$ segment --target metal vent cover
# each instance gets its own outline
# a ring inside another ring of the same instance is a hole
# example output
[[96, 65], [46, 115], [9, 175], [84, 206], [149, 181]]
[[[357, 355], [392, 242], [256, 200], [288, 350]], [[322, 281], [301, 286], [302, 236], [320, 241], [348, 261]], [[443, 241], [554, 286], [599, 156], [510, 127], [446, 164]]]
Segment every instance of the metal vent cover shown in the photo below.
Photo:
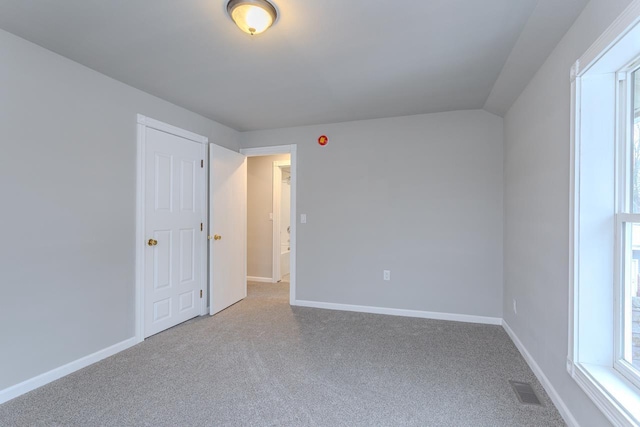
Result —
[[530, 405], [534, 405], [543, 406], [540, 400], [533, 389], [530, 383], [519, 382], [510, 380], [509, 382], [511, 385], [520, 403]]

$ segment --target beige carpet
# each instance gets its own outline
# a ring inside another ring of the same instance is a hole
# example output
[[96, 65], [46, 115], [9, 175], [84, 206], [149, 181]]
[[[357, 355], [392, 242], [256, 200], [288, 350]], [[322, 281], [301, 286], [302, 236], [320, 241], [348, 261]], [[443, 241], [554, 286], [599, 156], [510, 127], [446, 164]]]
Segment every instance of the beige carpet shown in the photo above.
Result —
[[[148, 339], [139, 345], [0, 406], [0, 426], [143, 426], [535, 426], [558, 426], [564, 423], [502, 327], [292, 307], [288, 303], [288, 283], [275, 284], [250, 284], [248, 298], [216, 316], [197, 318]], [[530, 381], [545, 403], [543, 407], [521, 405], [513, 392], [507, 380]]]

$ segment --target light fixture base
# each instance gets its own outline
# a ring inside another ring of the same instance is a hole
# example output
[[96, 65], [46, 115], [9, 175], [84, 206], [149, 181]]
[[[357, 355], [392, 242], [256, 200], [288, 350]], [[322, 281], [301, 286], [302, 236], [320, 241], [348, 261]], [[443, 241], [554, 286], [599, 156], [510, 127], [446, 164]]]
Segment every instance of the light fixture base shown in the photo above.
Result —
[[266, 0], [229, 0], [226, 7], [228, 15], [241, 30], [248, 34], [253, 35], [259, 34], [265, 31], [275, 23], [278, 17], [278, 12], [274, 5], [270, 2]]

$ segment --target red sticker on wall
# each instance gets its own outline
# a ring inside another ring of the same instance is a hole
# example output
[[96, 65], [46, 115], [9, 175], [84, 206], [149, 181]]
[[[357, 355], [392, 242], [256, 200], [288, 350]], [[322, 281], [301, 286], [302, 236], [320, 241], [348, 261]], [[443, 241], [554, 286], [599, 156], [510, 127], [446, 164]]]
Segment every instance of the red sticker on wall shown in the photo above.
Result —
[[328, 142], [328, 137], [324, 135], [323, 135], [318, 138], [318, 142], [321, 146], [325, 146]]

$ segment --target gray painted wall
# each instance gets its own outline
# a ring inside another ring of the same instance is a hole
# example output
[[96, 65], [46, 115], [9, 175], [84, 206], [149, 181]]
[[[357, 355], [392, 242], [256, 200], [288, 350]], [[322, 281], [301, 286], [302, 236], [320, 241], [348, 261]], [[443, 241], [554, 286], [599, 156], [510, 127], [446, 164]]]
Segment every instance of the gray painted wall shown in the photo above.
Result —
[[[504, 243], [505, 267], [504, 318], [544, 372], [581, 426], [609, 426], [608, 421], [570, 377], [566, 371], [568, 316], [569, 164], [570, 100], [569, 68], [629, 4], [631, 0], [592, 0], [505, 116], [505, 239]], [[514, 314], [511, 303], [517, 298], [518, 314]]]
[[0, 30], [0, 127], [2, 134], [0, 157], [0, 201], [2, 208], [0, 227], [0, 390], [134, 336], [135, 202], [136, 180], [136, 114], [140, 113], [209, 137], [212, 142], [237, 150], [238, 132], [118, 82], [8, 33]]
[[269, 215], [273, 210], [273, 161], [289, 160], [290, 154], [284, 155], [250, 157], [247, 161], [247, 276], [272, 278], [273, 262], [272, 256], [273, 250], [273, 222], [269, 219]]
[[[456, 112], [242, 133], [241, 142], [244, 148], [296, 143], [298, 147], [298, 175], [297, 212], [308, 214], [308, 224], [298, 224], [297, 249], [297, 298], [302, 300], [498, 317], [502, 317], [502, 154], [503, 136], [502, 119], [483, 111]], [[325, 133], [330, 139], [326, 147], [319, 146], [316, 138]], [[382, 280], [382, 269], [391, 269], [392, 280], [388, 283]]]

